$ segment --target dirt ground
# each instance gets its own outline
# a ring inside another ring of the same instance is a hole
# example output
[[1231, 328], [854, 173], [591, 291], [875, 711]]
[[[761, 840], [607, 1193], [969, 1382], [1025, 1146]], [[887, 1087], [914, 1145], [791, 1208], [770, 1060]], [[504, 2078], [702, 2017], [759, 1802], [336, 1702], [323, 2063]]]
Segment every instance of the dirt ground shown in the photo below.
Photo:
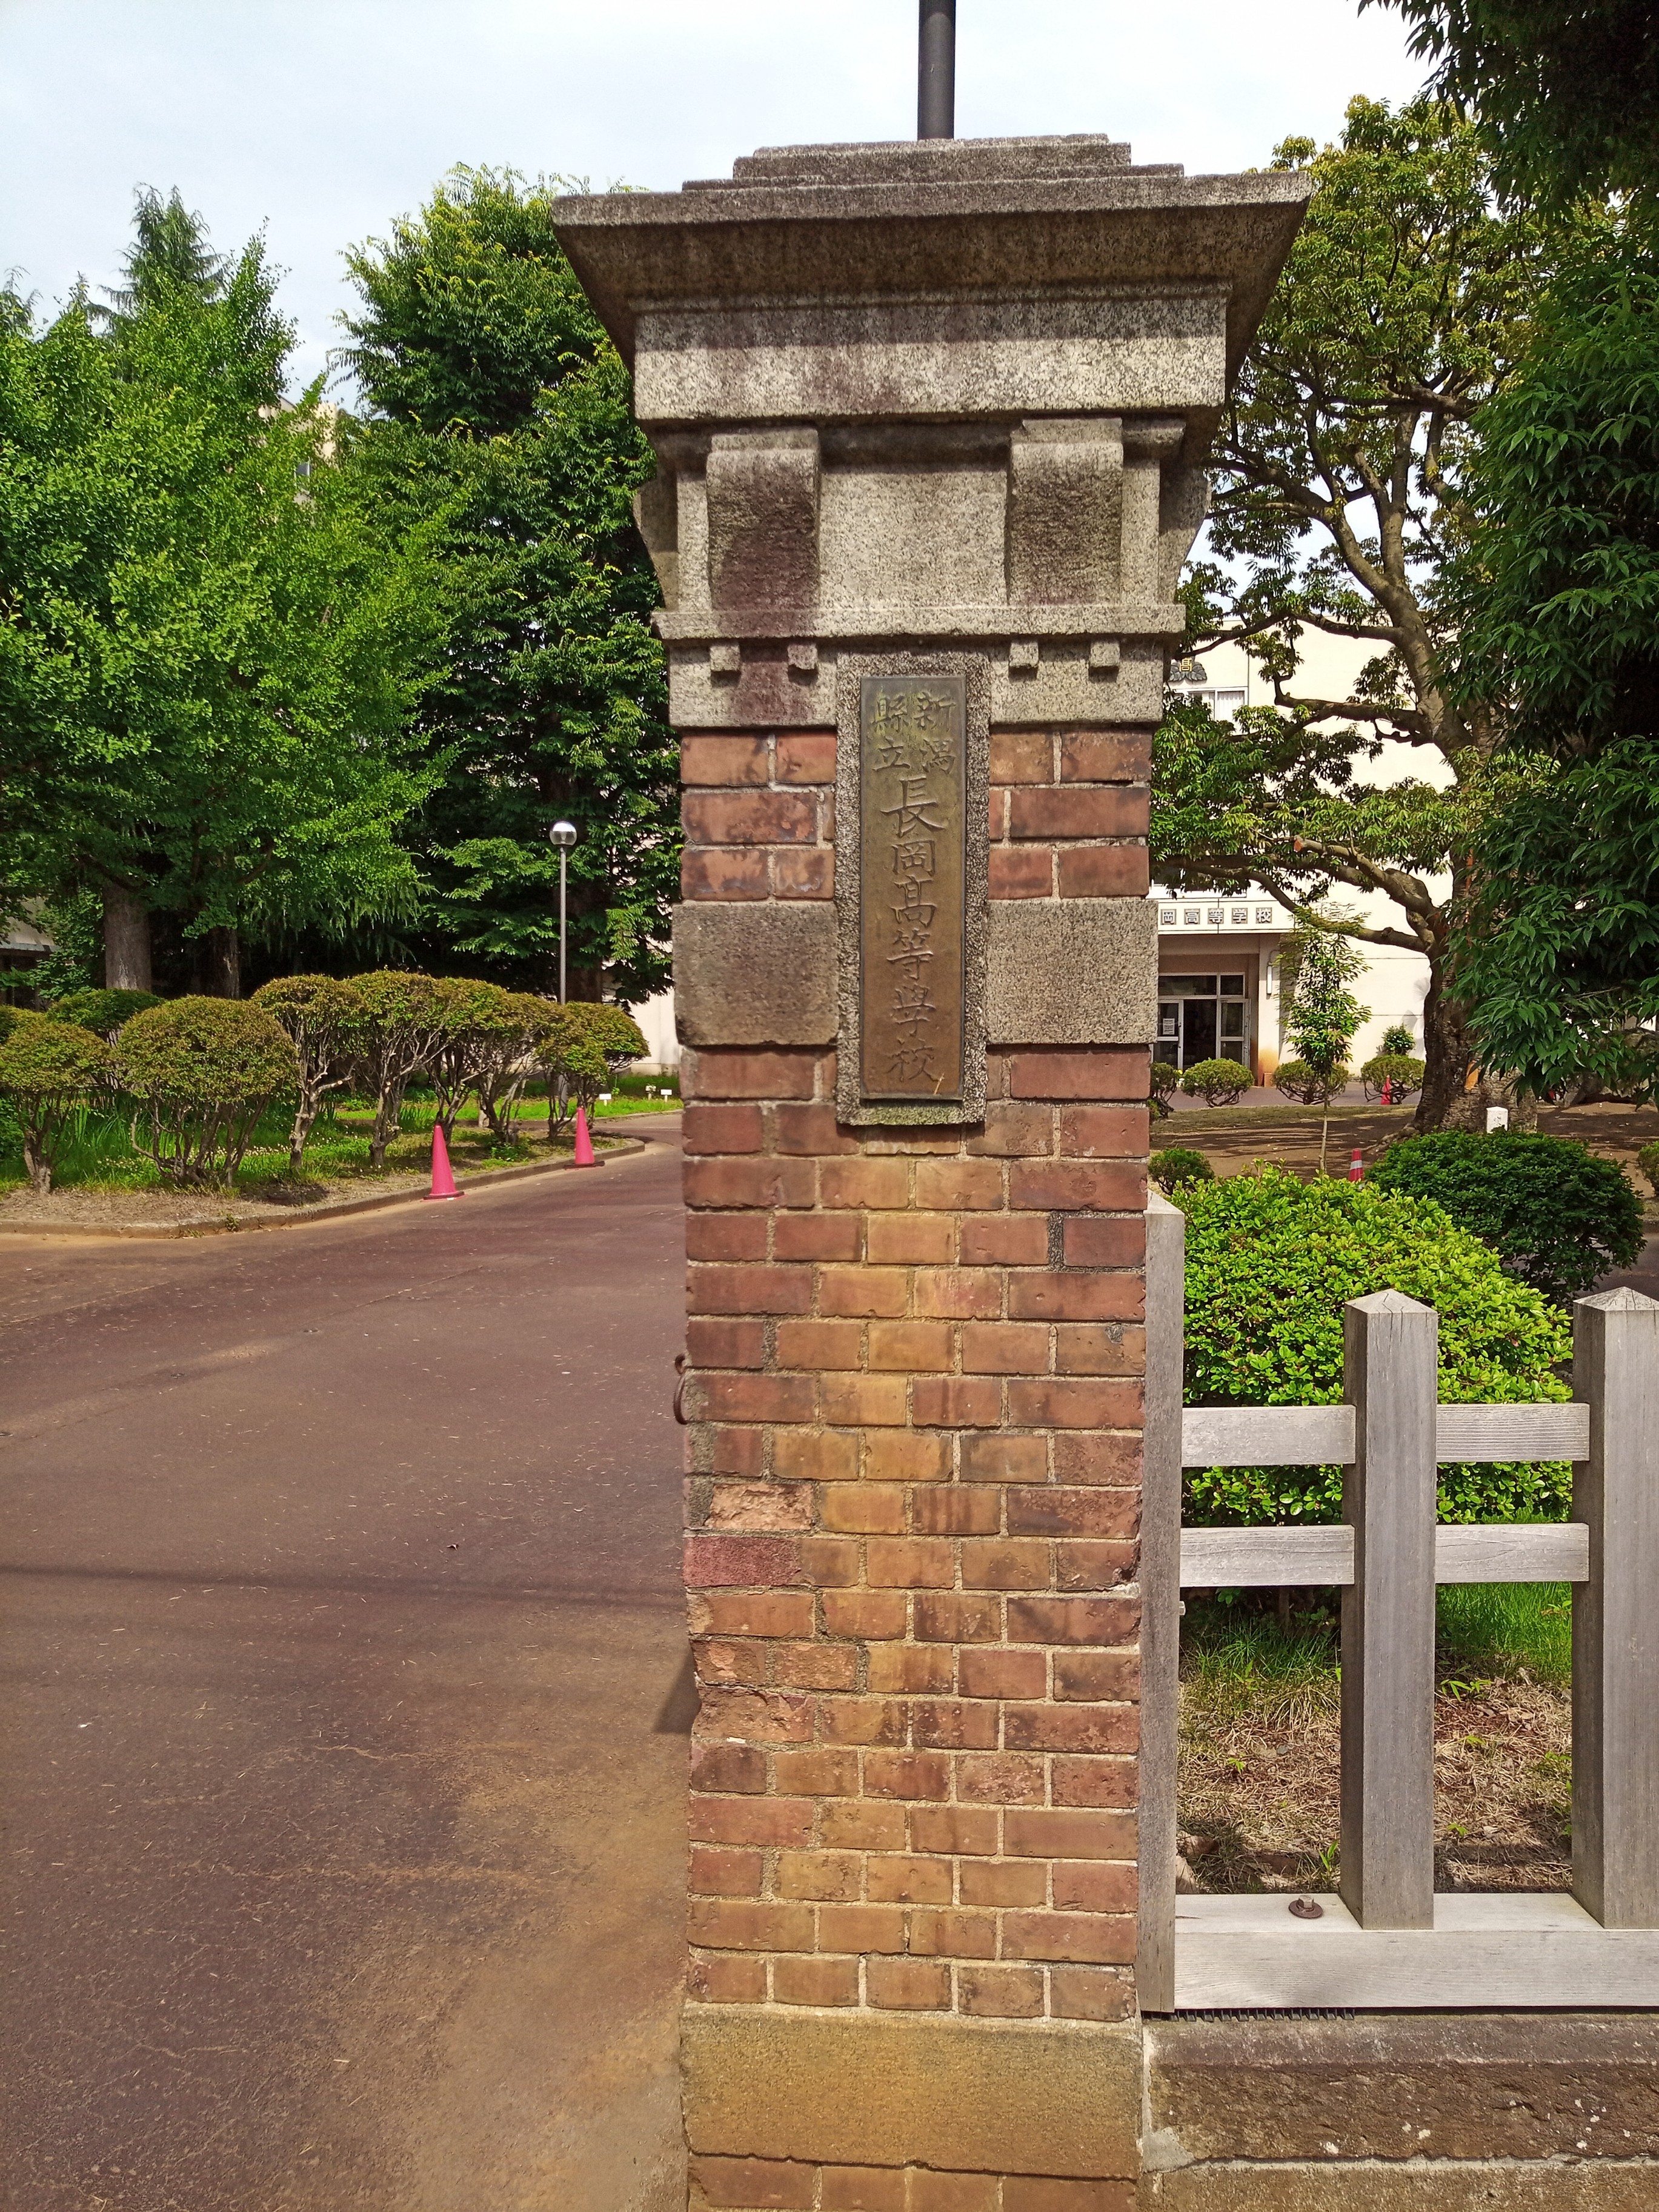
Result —
[[[1523, 1679], [1468, 1681], [1441, 1691], [1436, 1710], [1436, 1888], [1442, 1891], [1541, 1890], [1570, 1887], [1571, 1712], [1566, 1692]], [[1332, 1887], [1338, 1833], [1339, 1723], [1332, 1709], [1273, 1727], [1243, 1715], [1217, 1726], [1206, 1723], [1184, 1692], [1178, 1802], [1185, 1888], [1229, 1893]]]
[[[154, 1228], [206, 1229], [270, 1225], [274, 1220], [301, 1218], [344, 1201], [413, 1196], [427, 1188], [430, 1179], [430, 1139], [423, 1135], [401, 1139], [390, 1148], [387, 1169], [381, 1173], [311, 1176], [299, 1185], [252, 1183], [229, 1192], [210, 1189], [134, 1189], [79, 1184], [38, 1196], [26, 1184], [0, 1196], [0, 1228], [37, 1231]], [[453, 1167], [463, 1182], [478, 1182], [531, 1163], [491, 1163], [487, 1158], [487, 1144], [459, 1130], [451, 1149]], [[594, 1138], [596, 1152], [626, 1145], [626, 1139], [614, 1135]], [[539, 1163], [547, 1165], [556, 1158], [544, 1146], [538, 1148]]]
[[[1257, 1160], [1269, 1161], [1305, 1176], [1316, 1173], [1319, 1163], [1322, 1116], [1315, 1110], [1285, 1106], [1208, 1110], [1201, 1107], [1183, 1109], [1154, 1126], [1153, 1145], [1177, 1145], [1203, 1152], [1220, 1177], [1249, 1171]], [[1636, 1163], [1638, 1149], [1659, 1139], [1659, 1108], [1606, 1103], [1591, 1106], [1542, 1109], [1537, 1124], [1542, 1133], [1579, 1142], [1625, 1167], [1639, 1194], [1653, 1207], [1650, 1186]], [[1386, 1144], [1411, 1132], [1413, 1109], [1341, 1104], [1332, 1112], [1326, 1164], [1328, 1172], [1343, 1175], [1356, 1148], [1365, 1165], [1372, 1164]]]

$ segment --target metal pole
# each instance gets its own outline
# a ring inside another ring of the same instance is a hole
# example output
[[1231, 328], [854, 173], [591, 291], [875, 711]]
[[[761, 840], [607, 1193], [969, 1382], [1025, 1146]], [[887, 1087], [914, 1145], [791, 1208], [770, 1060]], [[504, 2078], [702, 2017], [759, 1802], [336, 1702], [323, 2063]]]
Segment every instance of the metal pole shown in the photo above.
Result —
[[562, 847], [559, 853], [560, 872], [559, 932], [559, 1001], [565, 1004], [567, 994], [566, 967], [567, 927], [566, 914], [566, 890], [567, 854]]
[[920, 0], [917, 139], [953, 138], [956, 23], [956, 0]]

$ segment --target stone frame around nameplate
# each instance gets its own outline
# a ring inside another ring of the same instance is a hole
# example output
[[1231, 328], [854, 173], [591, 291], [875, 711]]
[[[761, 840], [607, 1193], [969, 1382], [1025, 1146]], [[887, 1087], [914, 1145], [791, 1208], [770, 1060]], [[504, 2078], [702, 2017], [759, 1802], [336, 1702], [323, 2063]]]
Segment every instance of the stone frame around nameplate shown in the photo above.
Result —
[[[853, 653], [842, 651], [836, 666], [837, 763], [836, 810], [836, 884], [838, 1018], [836, 1120], [847, 1127], [958, 1127], [981, 1124], [985, 1113], [986, 991], [988, 915], [990, 662], [984, 653], [902, 651]], [[961, 677], [965, 696], [964, 936], [962, 1097], [952, 1100], [873, 1100], [861, 1095], [860, 692], [863, 678], [883, 677]]]

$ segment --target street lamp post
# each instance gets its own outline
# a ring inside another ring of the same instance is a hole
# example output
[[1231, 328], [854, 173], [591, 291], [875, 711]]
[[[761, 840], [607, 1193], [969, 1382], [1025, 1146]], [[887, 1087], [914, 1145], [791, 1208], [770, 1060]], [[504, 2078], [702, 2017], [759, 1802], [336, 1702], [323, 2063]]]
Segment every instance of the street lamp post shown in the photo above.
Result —
[[565, 1003], [567, 993], [567, 854], [578, 836], [575, 826], [567, 820], [560, 819], [552, 825], [548, 833], [550, 840], [559, 851], [559, 964], [558, 998], [561, 1004]]

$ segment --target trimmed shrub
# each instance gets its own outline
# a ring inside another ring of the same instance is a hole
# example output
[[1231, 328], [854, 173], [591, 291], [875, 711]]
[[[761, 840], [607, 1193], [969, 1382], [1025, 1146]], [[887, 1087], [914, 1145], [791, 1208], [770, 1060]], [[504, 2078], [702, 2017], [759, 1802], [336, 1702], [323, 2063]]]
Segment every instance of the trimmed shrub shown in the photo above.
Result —
[[1213, 1180], [1213, 1171], [1206, 1157], [1195, 1150], [1176, 1146], [1152, 1152], [1148, 1164], [1149, 1177], [1168, 1195], [1181, 1183]]
[[1413, 1054], [1415, 1042], [1409, 1029], [1402, 1024], [1394, 1024], [1385, 1030], [1380, 1051], [1385, 1055], [1409, 1055]]
[[375, 1170], [383, 1166], [387, 1145], [398, 1130], [404, 1093], [414, 1076], [432, 1068], [444, 1045], [449, 1015], [432, 976], [412, 971], [382, 970], [368, 973], [351, 979], [361, 1005], [346, 1037], [355, 1079], [375, 1101], [375, 1119], [370, 1139], [370, 1167]]
[[1654, 1196], [1659, 1197], [1659, 1140], [1641, 1148], [1637, 1156], [1638, 1165], [1646, 1179]]
[[551, 1007], [552, 1019], [538, 1047], [538, 1056], [550, 1075], [549, 1138], [580, 1106], [591, 1115], [596, 1095], [631, 1060], [646, 1056], [647, 1048], [642, 1034], [623, 1007], [596, 1002], [569, 1001]]
[[[1186, 1219], [1186, 1402], [1194, 1405], [1329, 1404], [1342, 1400], [1343, 1307], [1347, 1300], [1390, 1288], [1435, 1307], [1439, 1317], [1439, 1398], [1445, 1403], [1560, 1401], [1571, 1395], [1553, 1369], [1571, 1350], [1565, 1319], [1535, 1291], [1505, 1272], [1493, 1251], [1427, 1198], [1330, 1179], [1307, 1183], [1271, 1167], [1258, 1173], [1184, 1187], [1181, 1203]], [[1329, 1467], [1188, 1470], [1187, 1518], [1207, 1525], [1335, 1521], [1340, 1517], [1341, 1469]], [[1560, 1519], [1568, 1509], [1571, 1470], [1563, 1465], [1442, 1467], [1438, 1474], [1443, 1520]]]
[[115, 1059], [107, 1043], [92, 1030], [46, 1016], [8, 1011], [10, 1017], [0, 1031], [0, 1096], [10, 1108], [20, 1130], [24, 1165], [34, 1191], [43, 1196], [50, 1192], [58, 1141], [64, 1127], [93, 1096], [112, 1086]]
[[1182, 1072], [1179, 1086], [1185, 1095], [1202, 1097], [1212, 1109], [1235, 1099], [1253, 1086], [1250, 1072], [1237, 1061], [1224, 1058], [1214, 1058], [1199, 1062]]
[[1158, 1120], [1167, 1117], [1172, 1110], [1168, 1103], [1179, 1085], [1180, 1071], [1172, 1062], [1155, 1057], [1152, 1060], [1149, 1083], [1149, 1105], [1152, 1120]]
[[1562, 1304], [1589, 1289], [1610, 1267], [1633, 1263], [1643, 1244], [1642, 1206], [1626, 1174], [1615, 1163], [1598, 1158], [1580, 1144], [1535, 1133], [1496, 1132], [1490, 1134], [1454, 1130], [1403, 1139], [1389, 1147], [1371, 1173], [1373, 1187], [1436, 1200], [1457, 1224], [1480, 1237], [1496, 1251], [1511, 1273]]
[[495, 1019], [476, 1088], [480, 1105], [496, 1142], [506, 1145], [514, 1141], [513, 1109], [520, 1093], [538, 1066], [539, 1049], [553, 1030], [558, 1011], [556, 1004], [530, 994], [507, 994]]
[[1380, 1100], [1385, 1082], [1389, 1085], [1391, 1103], [1403, 1103], [1421, 1089], [1426, 1064], [1420, 1059], [1407, 1054], [1382, 1052], [1364, 1064], [1359, 1072], [1367, 1100]]
[[453, 1136], [455, 1120], [476, 1085], [493, 1048], [493, 1034], [512, 995], [501, 986], [482, 980], [444, 977], [434, 980], [433, 992], [441, 1025], [441, 1043], [428, 1067], [437, 1099], [436, 1121], [447, 1142]]
[[1336, 1066], [1322, 1076], [1304, 1060], [1293, 1059], [1279, 1063], [1273, 1081], [1282, 1095], [1297, 1104], [1318, 1107], [1328, 1105], [1347, 1085], [1352, 1072], [1345, 1066]]
[[252, 1002], [193, 996], [167, 1001], [136, 1016], [123, 1027], [117, 1053], [122, 1085], [137, 1103], [131, 1129], [134, 1147], [147, 1152], [162, 1173], [180, 1184], [231, 1187], [258, 1121], [273, 1097], [298, 1086], [299, 1071], [295, 1046], [272, 1014]]
[[117, 1031], [133, 1016], [162, 1002], [158, 994], [130, 989], [88, 988], [74, 992], [54, 1002], [47, 1011], [49, 1019], [79, 1024], [106, 1040], [112, 1040]]
[[304, 1149], [327, 1092], [344, 1086], [351, 1079], [348, 1043], [353, 1024], [363, 1013], [362, 1000], [352, 986], [331, 976], [312, 974], [273, 979], [253, 992], [249, 1003], [262, 1009], [278, 1023], [295, 1048], [298, 1073], [298, 1100], [289, 1141], [289, 1172], [295, 1176], [301, 1172]]

